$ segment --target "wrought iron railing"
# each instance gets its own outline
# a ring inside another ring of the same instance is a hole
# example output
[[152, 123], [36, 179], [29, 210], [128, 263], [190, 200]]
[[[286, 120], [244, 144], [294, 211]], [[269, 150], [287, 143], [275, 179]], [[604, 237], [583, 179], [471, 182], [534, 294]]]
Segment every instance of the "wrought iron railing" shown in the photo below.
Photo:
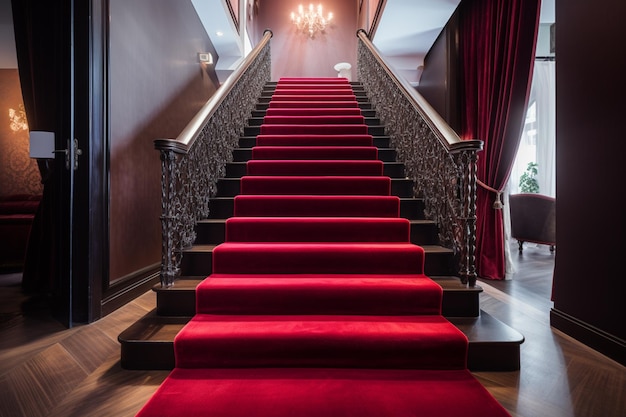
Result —
[[424, 199], [426, 217], [437, 222], [439, 229], [439, 244], [453, 250], [458, 266], [458, 275], [463, 283], [474, 286], [476, 281], [475, 253], [476, 239], [476, 168], [477, 154], [482, 148], [483, 142], [479, 140], [461, 140], [454, 131], [416, 90], [389, 66], [363, 30], [358, 30], [357, 78], [364, 86], [370, 100], [385, 126], [386, 132], [391, 138], [391, 146], [396, 149], [399, 161], [404, 163], [407, 177], [414, 181], [413, 195]]
[[159, 139], [155, 141], [155, 148], [160, 151], [162, 170], [162, 213], [161, 217], [162, 235], [162, 254], [160, 278], [162, 287], [171, 287], [180, 273], [180, 266], [184, 249], [192, 245], [196, 237], [195, 230], [196, 222], [209, 216], [209, 199], [216, 194], [218, 178], [225, 176], [225, 164], [232, 160], [232, 151], [236, 147], [245, 125], [264, 86], [271, 78], [270, 42], [273, 32], [266, 30], [261, 41], [190, 122], [176, 139]]

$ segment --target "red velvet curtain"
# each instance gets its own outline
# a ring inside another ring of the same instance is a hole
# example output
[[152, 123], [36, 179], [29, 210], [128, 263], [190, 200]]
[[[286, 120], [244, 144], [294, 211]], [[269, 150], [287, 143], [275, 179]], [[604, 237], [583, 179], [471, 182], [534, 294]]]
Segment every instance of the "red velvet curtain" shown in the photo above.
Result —
[[477, 226], [477, 269], [479, 278], [503, 279], [505, 275], [504, 238], [502, 211], [499, 207], [500, 193], [506, 184], [517, 150], [523, 127], [533, 70], [541, 0], [464, 0], [459, 7], [459, 40], [461, 71], [461, 114], [462, 122], [461, 138], [466, 139], [479, 139], [484, 141], [484, 150], [479, 155], [478, 161]]
[[[59, 75], [65, 58], [58, 48], [59, 39], [62, 35], [64, 6], [58, 2], [41, 2], [34, 0], [13, 0], [11, 5], [19, 73], [23, 100], [30, 131], [41, 130], [55, 132], [57, 138], [61, 137], [60, 112], [63, 107], [62, 91], [63, 87], [63, 80]], [[56, 237], [57, 220], [54, 215], [56, 200], [53, 179], [56, 161], [52, 159], [38, 159], [38, 163], [43, 185], [43, 196], [32, 225], [23, 272], [22, 287], [24, 291], [47, 293], [55, 290], [55, 275], [56, 267], [55, 252], [58, 244]]]

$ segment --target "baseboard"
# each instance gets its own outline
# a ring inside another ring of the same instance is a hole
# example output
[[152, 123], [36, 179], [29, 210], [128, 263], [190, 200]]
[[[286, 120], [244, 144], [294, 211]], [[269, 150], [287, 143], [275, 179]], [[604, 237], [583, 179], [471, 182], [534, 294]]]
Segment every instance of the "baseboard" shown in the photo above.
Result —
[[563, 332], [584, 344], [625, 366], [626, 366], [626, 341], [618, 338], [591, 325], [565, 313], [553, 308], [550, 313], [550, 322], [551, 326]]
[[121, 279], [107, 290], [105, 296], [102, 301], [102, 316], [105, 316], [126, 304], [152, 288], [155, 284], [159, 282], [160, 276], [160, 264], [155, 264], [150, 266]]

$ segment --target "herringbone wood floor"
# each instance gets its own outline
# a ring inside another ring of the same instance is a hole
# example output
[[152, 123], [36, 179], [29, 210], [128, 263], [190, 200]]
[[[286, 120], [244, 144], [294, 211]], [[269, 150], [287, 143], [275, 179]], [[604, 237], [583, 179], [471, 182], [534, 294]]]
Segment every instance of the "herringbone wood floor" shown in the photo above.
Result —
[[[151, 291], [96, 323], [67, 330], [49, 317], [45, 302], [32, 298], [25, 298], [17, 285], [0, 287], [0, 416], [15, 417], [64, 416], [117, 417], [134, 416], [167, 375], [168, 371], [128, 371], [120, 368], [118, 334], [139, 318], [155, 307], [155, 296]], [[626, 368], [549, 327], [550, 293], [554, 257], [545, 246], [528, 246], [520, 256], [515, 249], [511, 255], [518, 271], [510, 281], [479, 281], [484, 290], [480, 302], [483, 310], [524, 334], [525, 338], [521, 352], [521, 370], [516, 372], [482, 372], [474, 374], [514, 417], [616, 417], [626, 415]]]

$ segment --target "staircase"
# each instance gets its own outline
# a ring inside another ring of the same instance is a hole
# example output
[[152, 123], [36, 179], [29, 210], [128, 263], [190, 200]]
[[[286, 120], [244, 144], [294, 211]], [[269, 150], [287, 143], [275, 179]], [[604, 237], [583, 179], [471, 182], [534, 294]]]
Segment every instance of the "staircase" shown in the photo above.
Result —
[[[217, 194], [210, 202], [210, 217], [197, 223], [195, 244], [184, 252], [180, 278], [172, 288], [154, 287], [157, 297], [156, 309], [120, 334], [122, 366], [127, 369], [175, 369], [174, 339], [196, 314], [196, 301], [205, 297], [210, 308], [205, 313], [212, 314], [211, 307], [232, 314], [248, 314], [247, 308], [260, 309], [264, 314], [275, 315], [283, 308], [297, 308], [298, 314], [313, 314], [323, 300], [328, 300], [324, 287], [313, 290], [316, 281], [302, 276], [293, 289], [285, 287], [283, 277], [269, 286], [251, 291], [248, 299], [238, 303], [232, 301], [232, 289], [242, 283], [227, 276], [221, 277], [216, 288], [207, 289], [202, 282], [209, 275], [223, 268], [226, 275], [234, 273], [223, 265], [237, 265], [236, 274], [256, 274], [264, 268], [271, 273], [290, 259], [296, 259], [292, 271], [302, 265], [302, 273], [333, 262], [340, 253], [343, 258], [353, 256], [355, 264], [362, 264], [363, 272], [345, 271], [367, 281], [361, 274], [369, 274], [381, 263], [396, 265], [399, 269], [391, 274], [420, 274], [419, 262], [423, 262], [423, 273], [443, 290], [439, 305], [419, 308], [440, 310], [443, 317], [467, 338], [467, 368], [472, 371], [506, 371], [519, 369], [522, 335], [480, 310], [479, 301], [480, 287], [464, 286], [454, 274], [454, 261], [452, 251], [437, 244], [437, 224], [424, 218], [422, 200], [413, 197], [412, 182], [405, 178], [402, 164], [396, 162], [395, 151], [389, 147], [389, 138], [368, 101], [366, 93], [358, 83], [345, 83], [340, 88], [348, 88], [356, 98], [356, 112], [345, 110], [345, 102], [328, 110], [324, 101], [311, 101], [305, 113], [297, 116], [312, 123], [321, 118], [341, 118], [343, 124], [353, 119], [355, 131], [349, 129], [341, 134], [343, 150], [334, 149], [331, 157], [324, 153], [325, 126], [312, 134], [310, 129], [299, 133], [285, 124], [291, 116], [289, 108], [265, 119], [277, 82], [267, 84], [226, 169], [226, 177], [219, 180]], [[347, 296], [350, 305], [377, 306], [400, 316], [413, 308], [397, 302], [398, 294], [411, 295], [421, 292], [411, 284], [387, 275], [385, 293], [361, 291], [346, 280], [338, 291], [345, 295], [329, 306], [333, 314], [354, 315], [355, 311], [342, 311]], [[282, 242], [295, 242], [313, 236], [320, 242], [314, 260], [295, 256], [285, 244], [284, 252], [275, 252]], [[341, 241], [349, 238], [370, 244], [387, 241], [365, 258], [343, 249]], [[251, 253], [246, 243], [252, 233], [255, 240], [272, 239], [272, 251]], [[285, 146], [285, 132], [308, 136], [309, 145]], [[423, 248], [423, 253], [383, 253], [390, 244]], [[321, 186], [317, 183], [306, 184], [302, 176], [331, 176], [334, 180]], [[267, 339], [267, 363], [283, 362], [286, 357], [272, 357], [272, 340]], [[398, 360], [410, 363], [409, 368], [423, 368], [412, 353]], [[273, 215], [294, 217], [287, 223], [278, 224], [266, 214], [271, 208]], [[347, 164], [351, 173], [364, 178], [363, 189], [359, 190], [359, 181], [346, 177]], [[373, 187], [381, 187], [383, 191], [369, 199], [361, 196]], [[353, 339], [347, 344], [333, 347], [347, 352], [341, 360], [345, 365]], [[255, 325], [238, 323], [242, 331], [254, 332]], [[362, 140], [370, 134], [376, 157], [371, 159], [372, 147]], [[282, 196], [278, 205], [272, 187], [280, 187]], [[299, 294], [313, 292], [306, 298], [291, 298], [290, 290]], [[221, 264], [215, 262], [216, 248], [229, 250], [220, 254]], [[234, 367], [246, 367], [254, 360], [251, 356]], [[293, 80], [302, 94], [303, 80]], [[289, 161], [307, 159], [296, 168]], [[268, 133], [263, 128], [272, 122], [276, 126]], [[310, 88], [318, 94], [321, 88], [313, 82]], [[321, 195], [295, 198], [297, 193]], [[260, 342], [250, 355], [264, 349]], [[380, 260], [380, 256], [395, 259], [395, 263]], [[305, 366], [314, 366], [317, 359], [309, 359]], [[386, 186], [394, 198], [384, 197]], [[222, 360], [226, 360], [229, 348], [225, 346]], [[302, 364], [305, 359], [297, 356], [293, 361]], [[337, 242], [337, 246], [329, 250], [328, 242]], [[314, 217], [304, 222], [294, 218]], [[413, 352], [418, 346], [409, 346], [407, 352]], [[280, 184], [273, 178], [278, 170]], [[333, 221], [328, 218], [355, 217]], [[229, 240], [225, 244], [227, 221]], [[298, 176], [297, 185], [289, 181]], [[234, 215], [236, 196], [238, 212]], [[384, 362], [376, 367], [389, 367]], [[335, 367], [336, 362], [324, 365]], [[327, 95], [337, 94], [331, 89]]]

